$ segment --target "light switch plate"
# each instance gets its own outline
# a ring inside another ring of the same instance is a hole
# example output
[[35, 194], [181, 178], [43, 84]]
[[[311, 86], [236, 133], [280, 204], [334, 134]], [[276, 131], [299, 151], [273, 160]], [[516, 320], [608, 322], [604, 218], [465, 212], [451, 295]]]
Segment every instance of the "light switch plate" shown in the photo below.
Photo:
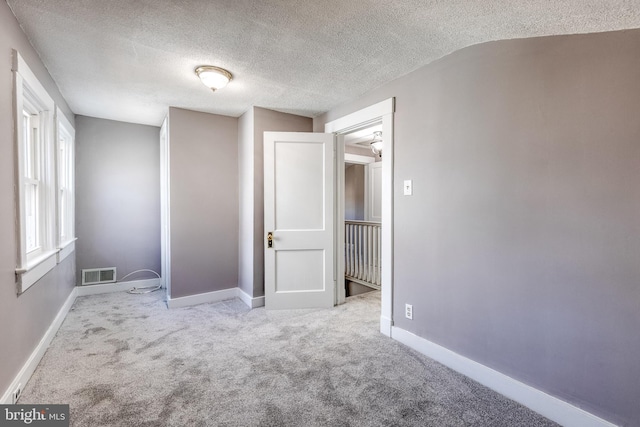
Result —
[[404, 187], [403, 185], [404, 190], [404, 194], [405, 196], [409, 196], [412, 195], [412, 180], [404, 180]]

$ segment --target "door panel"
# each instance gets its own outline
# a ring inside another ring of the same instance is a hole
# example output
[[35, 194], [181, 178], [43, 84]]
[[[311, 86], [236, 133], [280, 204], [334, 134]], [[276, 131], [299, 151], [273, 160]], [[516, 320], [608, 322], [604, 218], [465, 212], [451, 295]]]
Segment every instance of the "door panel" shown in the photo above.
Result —
[[273, 244], [270, 248], [265, 235], [265, 304], [267, 309], [282, 309], [330, 307], [334, 304], [334, 137], [330, 134], [264, 132], [264, 173], [265, 233], [273, 232]]
[[365, 179], [365, 221], [381, 222], [382, 218], [382, 162], [378, 162], [374, 163], [366, 164]]
[[294, 250], [292, 251], [282, 250], [276, 252], [276, 292], [317, 291], [324, 291], [326, 282], [325, 273], [325, 250]]
[[[325, 221], [324, 202], [325, 187], [323, 144], [299, 142], [276, 142], [274, 159], [275, 175], [275, 209], [276, 229], [284, 230], [291, 229], [323, 230]], [[292, 208], [300, 202], [305, 202], [304, 211]], [[305, 165], [304, 169], [300, 165]]]

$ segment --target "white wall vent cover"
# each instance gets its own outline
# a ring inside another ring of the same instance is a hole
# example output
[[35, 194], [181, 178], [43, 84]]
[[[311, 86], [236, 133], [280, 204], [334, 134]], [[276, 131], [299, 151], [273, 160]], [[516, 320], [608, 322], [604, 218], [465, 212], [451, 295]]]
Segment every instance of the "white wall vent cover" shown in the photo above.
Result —
[[110, 267], [112, 268], [90, 269], [82, 269], [82, 285], [88, 285], [108, 283], [112, 283], [116, 282], [116, 267]]

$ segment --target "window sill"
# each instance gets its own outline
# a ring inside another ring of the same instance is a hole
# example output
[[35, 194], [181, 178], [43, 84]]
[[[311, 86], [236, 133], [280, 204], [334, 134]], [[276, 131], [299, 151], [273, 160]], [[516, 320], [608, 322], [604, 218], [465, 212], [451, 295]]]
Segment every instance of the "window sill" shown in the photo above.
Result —
[[62, 244], [61, 245], [57, 254], [57, 264], [61, 263], [61, 262], [75, 251], [75, 242], [78, 238], [74, 238]]
[[20, 294], [24, 292], [35, 283], [56, 266], [57, 262], [57, 255], [59, 251], [56, 249], [45, 253], [32, 260], [28, 261], [26, 268], [22, 268], [16, 269], [16, 274], [18, 277], [18, 293]]

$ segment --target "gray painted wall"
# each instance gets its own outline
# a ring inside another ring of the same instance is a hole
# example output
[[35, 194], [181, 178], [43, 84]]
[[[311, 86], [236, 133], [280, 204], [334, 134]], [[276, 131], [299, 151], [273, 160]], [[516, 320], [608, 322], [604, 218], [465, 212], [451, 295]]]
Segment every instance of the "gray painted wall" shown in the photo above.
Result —
[[263, 154], [264, 132], [269, 131], [298, 132], [311, 132], [313, 125], [312, 119], [257, 107], [253, 107], [239, 119], [239, 145], [238, 149], [240, 170], [240, 269], [239, 274], [240, 280], [239, 287], [252, 297], [259, 297], [264, 295], [264, 186], [263, 181], [264, 171]]
[[239, 219], [238, 176], [238, 119], [229, 117], [186, 110], [172, 107], [169, 111], [170, 176], [171, 204], [170, 208], [171, 224], [171, 298], [175, 298], [238, 287], [238, 223]]
[[345, 164], [345, 190], [344, 194], [345, 218], [347, 220], [364, 220], [364, 208], [365, 186], [365, 166], [356, 164]]
[[75, 255], [71, 255], [20, 296], [16, 296], [15, 271], [17, 260], [17, 242], [15, 238], [14, 173], [13, 104], [13, 78], [11, 70], [12, 49], [17, 49], [53, 99], [69, 120], [74, 124], [74, 116], [41, 61], [17, 23], [6, 2], [0, 2], [0, 68], [2, 75], [0, 82], [0, 197], [4, 201], [0, 206], [0, 286], [0, 359], [0, 394], [3, 394], [46, 332], [59, 310], [72, 291], [74, 285], [75, 267]]
[[[314, 120], [315, 131], [322, 131], [324, 123], [390, 97], [396, 97], [394, 195], [394, 319], [395, 325], [574, 404], [615, 423], [639, 426], [640, 366], [637, 359], [640, 352], [640, 210], [640, 30], [494, 42], [464, 49], [369, 93]], [[414, 196], [402, 196], [403, 179], [414, 179]], [[413, 304], [414, 321], [401, 317], [405, 302]]]
[[[149, 269], [160, 273], [160, 211], [159, 150], [159, 128], [82, 116], [76, 116], [76, 195], [77, 265], [78, 269], [77, 284], [81, 284], [81, 269], [116, 267], [118, 280], [131, 272], [141, 269]], [[157, 277], [150, 273], [136, 273], [125, 280], [134, 280]]]

